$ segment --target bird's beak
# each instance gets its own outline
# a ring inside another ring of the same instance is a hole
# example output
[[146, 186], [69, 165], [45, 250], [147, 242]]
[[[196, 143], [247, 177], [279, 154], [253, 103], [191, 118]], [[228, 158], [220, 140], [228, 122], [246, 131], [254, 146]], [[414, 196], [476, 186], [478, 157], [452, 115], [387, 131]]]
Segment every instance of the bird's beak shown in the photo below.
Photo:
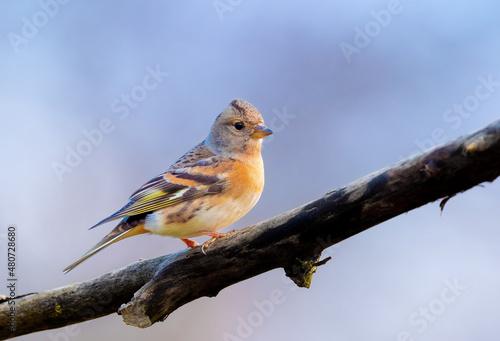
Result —
[[251, 138], [260, 139], [270, 135], [273, 134], [272, 130], [268, 128], [264, 125], [259, 125], [253, 129], [253, 134], [250, 136]]

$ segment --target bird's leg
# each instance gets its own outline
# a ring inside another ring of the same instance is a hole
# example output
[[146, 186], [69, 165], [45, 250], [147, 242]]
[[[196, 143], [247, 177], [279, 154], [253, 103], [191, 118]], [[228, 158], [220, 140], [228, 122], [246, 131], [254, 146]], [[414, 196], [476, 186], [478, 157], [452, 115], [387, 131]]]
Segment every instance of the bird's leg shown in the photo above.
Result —
[[204, 250], [206, 248], [214, 241], [219, 238], [225, 237], [228, 234], [226, 233], [222, 233], [215, 231], [207, 231], [202, 234], [207, 235], [212, 237], [212, 238], [202, 244], [202, 249], [201, 251], [205, 254], [206, 254]]
[[188, 248], [193, 248], [199, 245], [196, 241], [193, 241], [189, 239], [182, 239], [181, 237], [181, 241], [182, 241], [186, 244]]

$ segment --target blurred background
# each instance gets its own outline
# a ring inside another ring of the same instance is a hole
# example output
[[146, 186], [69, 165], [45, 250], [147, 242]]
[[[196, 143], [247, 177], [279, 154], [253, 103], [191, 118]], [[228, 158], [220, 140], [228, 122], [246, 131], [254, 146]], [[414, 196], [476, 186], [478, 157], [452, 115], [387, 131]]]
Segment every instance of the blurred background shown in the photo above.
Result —
[[[6, 268], [6, 234], [9, 223], [18, 226], [18, 294], [49, 289], [93, 278], [135, 261], [184, 249], [182, 241], [166, 237], [142, 235], [113, 245], [66, 275], [61, 272], [112, 229], [113, 223], [88, 231], [89, 227], [119, 209], [138, 187], [161, 172], [192, 146], [204, 139], [214, 119], [233, 98], [243, 98], [257, 107], [276, 134], [266, 141], [263, 153], [266, 169], [266, 187], [258, 206], [229, 229], [245, 227], [315, 199], [329, 191], [418, 152], [481, 128], [497, 119], [500, 102], [499, 2], [379, 0], [341, 1], [246, 1], [240, 0], [161, 2], [94, 2], [44, 0], [38, 1], [10, 1], [1, 3], [0, 101], [2, 105], [0, 132], [0, 251], [2, 268]], [[499, 182], [472, 189], [450, 200], [441, 216], [437, 202], [392, 219], [324, 251], [334, 259], [319, 269], [309, 290], [294, 288], [281, 268], [223, 290], [216, 298], [202, 298], [179, 309], [165, 321], [142, 331], [125, 325], [116, 314], [72, 327], [23, 336], [21, 340], [166, 340], [443, 340], [496, 340], [499, 332], [500, 302]], [[264, 314], [257, 307], [275, 298], [271, 311]], [[7, 293], [7, 272], [1, 269], [3, 288], [0, 293]]]

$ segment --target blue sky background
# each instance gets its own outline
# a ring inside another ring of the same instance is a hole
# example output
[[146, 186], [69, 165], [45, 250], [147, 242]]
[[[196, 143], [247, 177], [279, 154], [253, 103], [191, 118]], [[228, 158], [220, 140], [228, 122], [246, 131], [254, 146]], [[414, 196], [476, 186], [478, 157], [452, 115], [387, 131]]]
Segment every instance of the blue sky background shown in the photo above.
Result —
[[[7, 226], [15, 224], [18, 230], [18, 294], [53, 288], [90, 279], [134, 261], [184, 249], [184, 244], [173, 238], [143, 235], [115, 244], [64, 276], [61, 271], [112, 229], [112, 223], [89, 231], [88, 227], [117, 210], [138, 187], [162, 171], [195, 144], [204, 139], [214, 119], [233, 98], [243, 98], [257, 107], [276, 134], [265, 143], [266, 188], [260, 201], [250, 213], [230, 228], [241, 228], [288, 210], [421, 150], [480, 128], [497, 119], [500, 102], [500, 22], [498, 18], [500, 3], [493, 1], [344, 1], [269, 1], [95, 2], [69, 1], [63, 4], [46, 1], [3, 1], [1, 12], [0, 70], [1, 138], [0, 254], [5, 255]], [[324, 251], [334, 259], [318, 271], [309, 290], [295, 288], [279, 269], [223, 290], [216, 298], [196, 300], [175, 312], [165, 321], [145, 330], [128, 327], [117, 314], [81, 324], [69, 330], [61, 329], [25, 336], [19, 340], [166, 340], [303, 340], [496, 340], [499, 331], [500, 241], [499, 183], [471, 189], [449, 201], [441, 217], [437, 202], [390, 220]], [[261, 319], [255, 303], [280, 296], [271, 313]], [[154, 69], [161, 71], [159, 81], [144, 88], [143, 79]], [[85, 154], [68, 165], [66, 159], [73, 149]], [[54, 163], [68, 166], [63, 174], [54, 171]], [[347, 56], [340, 47], [349, 45], [357, 51]], [[244, 332], [242, 322], [250, 319], [255, 326]], [[457, 105], [466, 108], [460, 114]]]

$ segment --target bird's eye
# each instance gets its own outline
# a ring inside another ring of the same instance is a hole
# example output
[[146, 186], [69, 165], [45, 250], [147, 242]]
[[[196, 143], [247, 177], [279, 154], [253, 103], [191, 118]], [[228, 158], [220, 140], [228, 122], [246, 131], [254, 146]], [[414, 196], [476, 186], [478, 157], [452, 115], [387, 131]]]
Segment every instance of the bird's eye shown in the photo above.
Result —
[[242, 130], [244, 127], [244, 123], [242, 122], [238, 122], [240, 121], [236, 122], [235, 121], [234, 125], [233, 125], [236, 130]]

